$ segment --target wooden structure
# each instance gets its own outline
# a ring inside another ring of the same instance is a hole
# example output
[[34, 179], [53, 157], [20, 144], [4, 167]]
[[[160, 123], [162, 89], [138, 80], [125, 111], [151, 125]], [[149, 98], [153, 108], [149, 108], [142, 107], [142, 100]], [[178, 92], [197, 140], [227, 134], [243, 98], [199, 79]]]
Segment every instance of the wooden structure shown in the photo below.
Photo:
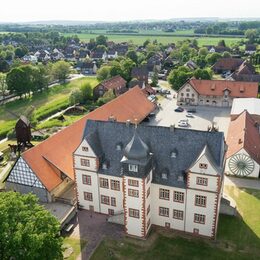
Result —
[[29, 121], [26, 117], [22, 115], [18, 120], [16, 123], [15, 128], [16, 137], [18, 146], [23, 144], [25, 147], [30, 146], [31, 146], [31, 126]]

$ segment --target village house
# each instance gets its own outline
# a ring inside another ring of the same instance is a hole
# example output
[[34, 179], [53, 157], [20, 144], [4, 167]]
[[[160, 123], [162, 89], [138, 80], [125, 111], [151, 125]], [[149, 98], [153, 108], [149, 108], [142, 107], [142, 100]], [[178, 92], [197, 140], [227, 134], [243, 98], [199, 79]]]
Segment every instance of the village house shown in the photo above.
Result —
[[153, 225], [181, 231], [204, 237], [215, 238], [217, 230], [220, 204], [223, 182], [225, 145], [223, 132], [207, 132], [185, 129], [177, 129], [173, 127], [164, 127], [140, 125], [137, 127], [128, 123], [94, 121], [88, 120], [83, 135], [81, 143], [74, 152], [74, 169], [77, 186], [77, 195], [79, 206], [84, 209], [108, 215], [110, 220], [116, 215], [115, 223], [125, 225], [125, 231], [128, 235], [140, 238], [146, 238]]
[[212, 67], [213, 71], [218, 74], [225, 73], [225, 72], [229, 72], [231, 73], [237, 70], [239, 67], [244, 61], [243, 59], [237, 58], [220, 58]]
[[91, 75], [96, 74], [98, 68], [95, 61], [91, 62], [83, 61], [79, 61], [78, 63], [77, 61], [76, 67], [75, 65], [76, 70], [83, 74], [87, 75]]
[[253, 44], [246, 44], [245, 47], [245, 54], [250, 55], [254, 54], [256, 52], [257, 48], [257, 46]]
[[223, 80], [200, 80], [192, 78], [183, 85], [179, 90], [177, 96], [177, 105], [203, 105], [225, 107], [231, 107], [234, 98], [256, 98], [258, 94], [258, 84], [251, 82], [242, 82]]
[[127, 82], [122, 77], [118, 75], [107, 80], [103, 81], [96, 86], [93, 90], [93, 98], [97, 100], [98, 98], [103, 96], [107, 91], [112, 90], [116, 97], [126, 92], [127, 90], [126, 84]]
[[227, 138], [226, 142], [228, 147], [226, 158], [226, 162], [225, 173], [229, 175], [233, 175], [239, 177], [247, 177], [260, 178], [260, 126], [259, 122], [255, 121], [254, 117], [245, 110], [239, 115], [231, 121], [229, 126]]
[[221, 46], [205, 45], [202, 47], [206, 47], [210, 53], [215, 53], [216, 51], [216, 53], [231, 52], [231, 49], [229, 47]]
[[114, 49], [109, 49], [107, 54], [107, 58], [110, 59], [116, 59], [118, 56], [118, 54], [116, 50]]
[[83, 130], [88, 119], [105, 120], [110, 120], [112, 116], [119, 122], [125, 122], [127, 121], [139, 123], [151, 113], [155, 109], [155, 105], [150, 102], [140, 89], [136, 87], [117, 98], [88, 114], [78, 121], [55, 134], [36, 146], [24, 152], [16, 162], [6, 179], [6, 186], [8, 190], [14, 190], [21, 193], [27, 193], [31, 192], [35, 194], [41, 202], [49, 203], [57, 201], [66, 201], [72, 204], [76, 201], [74, 191], [75, 185], [75, 181], [73, 169], [73, 153], [80, 143]]
[[146, 84], [148, 84], [148, 70], [146, 66], [141, 66], [143, 67], [135, 67], [132, 69], [131, 76], [133, 78], [143, 82]]
[[102, 50], [98, 51], [95, 51], [91, 52], [90, 57], [91, 59], [96, 61], [100, 60], [105, 61], [107, 60], [107, 52], [105, 51], [101, 51]]
[[38, 62], [38, 58], [34, 55], [26, 55], [22, 57], [21, 60], [26, 63], [31, 63], [36, 64]]

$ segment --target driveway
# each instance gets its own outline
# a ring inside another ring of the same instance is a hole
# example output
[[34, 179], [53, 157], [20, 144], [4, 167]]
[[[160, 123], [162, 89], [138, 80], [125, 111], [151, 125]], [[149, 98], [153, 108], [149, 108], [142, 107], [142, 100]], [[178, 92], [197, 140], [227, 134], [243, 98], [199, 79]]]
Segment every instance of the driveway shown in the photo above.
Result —
[[244, 179], [245, 178], [239, 178], [225, 175], [224, 180], [224, 185], [227, 186], [235, 186], [241, 188], [257, 189], [260, 190], [260, 179], [252, 179], [248, 178]]
[[204, 106], [197, 106], [191, 108], [196, 108], [196, 112], [193, 118], [186, 118], [188, 107], [182, 107], [186, 110], [183, 112], [177, 112], [173, 111], [177, 108], [177, 102], [176, 98], [173, 98], [173, 93], [166, 98], [162, 99], [159, 103], [161, 104], [161, 108], [154, 118], [147, 124], [151, 125], [168, 126], [175, 124], [177, 128], [179, 120], [188, 119], [189, 123], [189, 127], [187, 127], [191, 129], [202, 130], [207, 131], [208, 127], [212, 125], [212, 122], [215, 122], [217, 127], [219, 128], [219, 131], [223, 131], [226, 136], [230, 120], [230, 108], [224, 108]]
[[110, 223], [107, 222], [107, 216], [102, 214], [94, 213], [89, 212], [91, 211], [83, 210], [79, 210], [77, 219], [74, 220], [75, 228], [70, 236], [80, 239], [87, 240], [87, 246], [82, 250], [80, 255], [76, 260], [86, 260], [90, 258], [96, 248], [103, 239], [107, 237], [114, 239], [121, 239], [124, 235], [124, 226]]

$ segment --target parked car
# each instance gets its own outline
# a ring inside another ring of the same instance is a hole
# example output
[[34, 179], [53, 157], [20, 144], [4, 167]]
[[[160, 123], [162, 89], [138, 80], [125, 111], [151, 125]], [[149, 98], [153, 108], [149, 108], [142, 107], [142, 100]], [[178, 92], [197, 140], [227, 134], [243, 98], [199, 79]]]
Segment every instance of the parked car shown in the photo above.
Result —
[[196, 113], [196, 109], [194, 108], [190, 108], [192, 109], [188, 109], [187, 112], [190, 113]]
[[182, 121], [178, 123], [178, 126], [181, 127], [188, 127], [189, 126], [188, 122]]
[[186, 117], [193, 118], [195, 116], [191, 113], [187, 113]]
[[178, 112], [183, 112], [185, 110], [181, 107], [178, 107], [173, 111]]

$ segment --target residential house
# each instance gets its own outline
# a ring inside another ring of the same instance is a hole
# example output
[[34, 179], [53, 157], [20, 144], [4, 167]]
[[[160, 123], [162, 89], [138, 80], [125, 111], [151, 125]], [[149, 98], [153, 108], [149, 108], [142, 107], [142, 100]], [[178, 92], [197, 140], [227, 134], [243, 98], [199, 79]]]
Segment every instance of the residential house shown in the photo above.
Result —
[[[67, 201], [73, 202], [75, 198], [74, 190], [75, 182], [73, 167], [73, 153], [81, 142], [81, 138], [87, 119], [108, 120], [113, 116], [119, 122], [125, 122], [128, 120], [133, 123], [139, 123], [155, 109], [155, 105], [148, 101], [147, 98], [140, 89], [137, 87], [128, 91], [124, 94], [99, 108], [91, 112], [73, 124], [60, 131], [41, 143], [23, 153], [13, 167], [6, 179], [6, 186], [8, 190], [14, 190], [18, 192], [25, 193], [33, 192], [38, 197], [41, 202], [53, 202], [60, 199]], [[69, 192], [70, 197], [66, 196]]]
[[161, 64], [162, 58], [162, 56], [158, 54], [155, 55], [151, 57], [147, 60], [147, 66], [146, 66], [148, 71], [151, 77], [154, 72], [155, 71], [160, 72], [162, 67], [162, 62]]
[[220, 58], [212, 67], [212, 68], [215, 73], [219, 73], [232, 72], [236, 71], [239, 67], [244, 61], [243, 59], [237, 58]]
[[253, 44], [246, 44], [245, 47], [245, 54], [250, 55], [254, 54], [256, 52], [257, 48], [257, 46]]
[[143, 67], [135, 67], [132, 69], [131, 76], [133, 78], [143, 82], [146, 84], [148, 84], [148, 70], [146, 66], [141, 66]]
[[120, 75], [113, 77], [98, 84], [93, 90], [93, 98], [97, 100], [98, 98], [103, 96], [107, 91], [112, 90], [115, 95], [118, 96], [126, 92], [127, 90], [126, 83], [127, 83]]
[[245, 110], [235, 119], [231, 121], [229, 127], [228, 131], [227, 140], [226, 140], [228, 148], [226, 156], [226, 162], [225, 173], [229, 175], [233, 175], [239, 177], [247, 177], [260, 178], [260, 128], [260, 124], [256, 122], [252, 116]]
[[34, 55], [26, 55], [22, 57], [22, 61], [27, 63], [31, 63], [36, 64], [38, 62], [38, 58]]
[[65, 57], [61, 51], [56, 48], [52, 51], [51, 56], [51, 58], [53, 61], [57, 61], [65, 59]]
[[120, 56], [125, 56], [128, 51], [128, 44], [126, 43], [122, 43], [117, 45], [113, 48], [117, 51], [117, 55]]
[[216, 51], [216, 53], [231, 52], [231, 49], [229, 47], [221, 46], [205, 45], [202, 47], [206, 47], [210, 53], [215, 53]]
[[190, 60], [183, 65], [185, 66], [191, 70], [195, 70], [199, 67], [198, 66], [194, 61]]
[[77, 62], [76, 66], [76, 70], [83, 74], [88, 75], [96, 74], [97, 70], [98, 69], [95, 61], [91, 62], [85, 61], [81, 61]]
[[227, 107], [231, 107], [234, 98], [256, 98], [258, 94], [258, 84], [251, 82], [240, 82], [224, 80], [200, 80], [192, 78], [183, 85], [179, 90], [177, 96], [177, 105], [203, 105], [212, 106]]
[[116, 50], [114, 49], [109, 49], [107, 54], [107, 58], [110, 59], [116, 59], [118, 56], [118, 54]]
[[220, 203], [223, 184], [225, 145], [223, 132], [207, 132], [169, 127], [147, 126], [143, 125], [135, 126], [128, 123], [106, 122], [88, 120], [83, 135], [81, 143], [74, 152], [74, 169], [77, 188], [77, 194], [78, 202], [81, 208], [107, 215], [111, 221], [116, 214], [116, 223], [124, 225], [126, 234], [130, 236], [141, 238], [146, 238], [153, 225], [186, 232], [194, 235], [215, 239], [218, 225]]
[[130, 81], [128, 85], [128, 88], [132, 88], [138, 86], [141, 90], [142, 88], [143, 93], [148, 96], [152, 95], [156, 95], [156, 91], [152, 88], [150, 84], [146, 84], [142, 81], [139, 81], [135, 79], [134, 79]]
[[105, 51], [98, 50], [100, 51], [95, 51], [91, 52], [90, 57], [92, 60], [97, 60], [95, 61], [101, 60], [106, 61], [107, 59], [107, 52]]

